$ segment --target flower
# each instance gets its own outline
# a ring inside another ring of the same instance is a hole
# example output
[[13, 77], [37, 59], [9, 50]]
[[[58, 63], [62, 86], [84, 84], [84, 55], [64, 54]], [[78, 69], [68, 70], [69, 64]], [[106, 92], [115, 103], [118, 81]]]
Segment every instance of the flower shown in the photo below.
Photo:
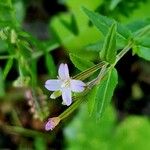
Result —
[[45, 125], [45, 130], [47, 131], [52, 130], [59, 124], [60, 120], [60, 118], [58, 117], [52, 117], [54, 118], [49, 118], [47, 123]]
[[85, 88], [86, 84], [83, 82], [79, 80], [71, 79], [69, 75], [69, 71], [68, 66], [67, 64], [62, 64], [64, 63], [60, 64], [58, 71], [58, 79], [54, 79], [48, 80], [45, 82], [45, 86], [48, 90], [52, 91], [56, 91], [51, 95], [51, 98], [55, 99], [56, 98], [56, 93], [60, 94], [57, 97], [60, 96], [61, 93], [63, 101], [62, 105], [63, 104], [69, 106], [72, 102], [72, 92], [82, 92]]

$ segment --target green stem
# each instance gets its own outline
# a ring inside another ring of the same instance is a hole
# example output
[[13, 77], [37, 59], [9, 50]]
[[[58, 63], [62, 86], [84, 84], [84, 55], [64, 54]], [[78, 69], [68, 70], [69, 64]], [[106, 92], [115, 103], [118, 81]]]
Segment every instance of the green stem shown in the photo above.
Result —
[[61, 114], [58, 116], [61, 120], [67, 117], [79, 106], [82, 101], [82, 97], [81, 99], [77, 100], [66, 110]]
[[21, 134], [28, 137], [41, 137], [41, 136], [45, 138], [50, 140], [50, 139], [53, 137], [49, 135], [51, 134], [36, 131], [29, 129], [24, 128], [17, 126], [2, 125], [2, 127], [6, 133], [7, 132], [13, 134]]
[[0, 59], [11, 59], [15, 58], [15, 55], [2, 55], [4, 56], [0, 56]]
[[120, 59], [132, 48], [133, 44], [133, 42], [131, 40], [124, 49], [118, 54], [115, 62], [113, 66], [115, 66]]
[[[59, 43], [54, 43], [53, 45], [49, 45], [51, 46], [49, 47], [45, 50], [45, 52], [49, 52], [59, 47], [61, 45]], [[32, 59], [30, 60], [34, 59], [37, 59], [38, 58], [44, 54], [44, 53], [41, 49], [41, 51], [34, 52], [32, 56], [31, 57]]]
[[92, 74], [99, 69], [105, 64], [104, 60], [103, 62], [101, 62], [84, 71], [74, 76], [73, 75], [73, 79], [79, 80], [77, 79], [83, 80], [90, 76]]

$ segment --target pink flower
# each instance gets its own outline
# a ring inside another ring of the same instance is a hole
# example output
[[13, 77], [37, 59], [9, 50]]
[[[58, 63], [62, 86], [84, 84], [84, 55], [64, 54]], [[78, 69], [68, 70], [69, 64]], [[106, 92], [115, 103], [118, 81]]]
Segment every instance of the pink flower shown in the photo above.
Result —
[[59, 124], [60, 120], [60, 118], [58, 117], [52, 117], [54, 118], [49, 118], [48, 122], [45, 124], [45, 129], [46, 131], [53, 130], [55, 127], [56, 126]]
[[[54, 79], [48, 80], [46, 81], [45, 86], [48, 90], [53, 91], [60, 91], [62, 95], [63, 103], [65, 105], [69, 106], [72, 102], [72, 92], [82, 92], [85, 88], [86, 84], [83, 82], [79, 80], [71, 79], [69, 75], [69, 70], [67, 64], [62, 64], [64, 63], [60, 64], [58, 72], [58, 79]], [[52, 99], [56, 98], [56, 96], [55, 98], [53, 93], [51, 96]]]

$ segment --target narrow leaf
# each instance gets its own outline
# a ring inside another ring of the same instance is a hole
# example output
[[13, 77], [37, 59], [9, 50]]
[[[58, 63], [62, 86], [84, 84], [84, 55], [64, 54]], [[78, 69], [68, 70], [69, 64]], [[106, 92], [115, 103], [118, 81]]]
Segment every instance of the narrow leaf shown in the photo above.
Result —
[[117, 54], [116, 49], [116, 23], [114, 23], [110, 28], [108, 33], [105, 39], [102, 51], [100, 53], [100, 58], [103, 60], [108, 62], [112, 64], [113, 63], [115, 62], [116, 56], [116, 52]]
[[93, 66], [94, 66], [94, 62], [93, 64], [92, 62], [78, 56], [74, 54], [70, 53], [69, 55], [72, 62], [75, 66], [76, 67], [81, 71], [82, 71]]
[[102, 115], [104, 113], [105, 109], [109, 104], [113, 95], [113, 93], [118, 81], [118, 77], [117, 72], [113, 67], [108, 73], [108, 76], [107, 74], [106, 78], [103, 79], [99, 85], [97, 92], [96, 99], [96, 116], [98, 120]]
[[92, 115], [94, 109], [96, 97], [97, 92], [98, 88], [98, 86], [94, 86], [89, 92], [87, 95], [87, 99], [88, 103], [87, 102], [88, 106], [88, 110], [90, 115]]
[[5, 80], [13, 64], [13, 59], [9, 59], [6, 64], [5, 68], [3, 72], [3, 80]]
[[56, 76], [56, 67], [52, 56], [48, 53], [46, 53], [45, 56], [45, 61], [46, 69], [48, 70], [49, 76], [54, 77]]
[[3, 76], [2, 75], [2, 71], [0, 67], [0, 97], [3, 97], [5, 95], [4, 84]]

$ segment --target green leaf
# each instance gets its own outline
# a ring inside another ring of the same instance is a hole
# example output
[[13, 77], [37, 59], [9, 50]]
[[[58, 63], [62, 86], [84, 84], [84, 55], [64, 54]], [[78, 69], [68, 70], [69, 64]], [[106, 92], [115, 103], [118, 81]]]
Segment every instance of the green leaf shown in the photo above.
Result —
[[102, 51], [100, 53], [100, 58], [103, 60], [108, 62], [112, 64], [115, 62], [116, 56], [116, 52], [117, 54], [116, 49], [116, 23], [114, 23], [110, 28], [108, 33], [105, 39]]
[[3, 72], [3, 80], [5, 80], [13, 64], [13, 59], [9, 59], [7, 62], [7, 63]]
[[[89, 10], [84, 7], [82, 7], [83, 10], [92, 22], [103, 34], [104, 35], [106, 35], [108, 31], [110, 26], [115, 22], [117, 22], [113, 19], [108, 18], [105, 16], [103, 16], [97, 13], [93, 12]], [[130, 31], [127, 27], [122, 25], [123, 24], [117, 23], [117, 28], [118, 36], [122, 37], [123, 39], [127, 39], [131, 36], [131, 32]]]
[[142, 58], [146, 60], [150, 61], [150, 48], [145, 47], [141, 46], [138, 46], [136, 52], [137, 55]]
[[103, 42], [105, 41], [102, 40], [100, 41], [98, 41], [98, 42], [86, 45], [84, 49], [87, 51], [100, 52], [101, 51], [103, 47]]
[[87, 97], [88, 104], [87, 102], [88, 106], [88, 110], [90, 115], [92, 115], [94, 109], [96, 96], [98, 88], [98, 86], [94, 86], [89, 92], [86, 97]]
[[107, 78], [104, 78], [98, 86], [98, 88], [96, 98], [96, 106], [95, 104], [96, 108], [95, 108], [96, 110], [96, 118], [99, 119], [102, 115], [104, 112], [106, 108], [109, 104], [113, 95], [114, 90], [118, 82], [118, 77], [117, 72], [115, 68], [112, 68], [108, 73], [106, 77]]
[[46, 53], [45, 56], [45, 62], [46, 68], [48, 71], [50, 77], [56, 77], [56, 67], [52, 56], [48, 53]]
[[110, 3], [110, 10], [114, 10], [117, 6], [122, 0], [111, 0]]
[[70, 18], [71, 22], [69, 23], [65, 20], [62, 18], [60, 18], [60, 22], [69, 30], [75, 35], [78, 35], [79, 34], [79, 30], [77, 24], [75, 16], [72, 14], [71, 14]]
[[150, 36], [145, 36], [141, 38], [140, 37], [137, 41], [136, 39], [136, 43], [140, 46], [141, 46], [145, 47], [150, 48]]
[[109, 26], [112, 24], [113, 20], [112, 19], [108, 19], [108, 18], [97, 13], [93, 12], [89, 10], [84, 7], [82, 7], [82, 8], [85, 13], [96, 27], [105, 35], [108, 31], [109, 30]]
[[69, 55], [72, 62], [75, 66], [76, 67], [81, 71], [82, 71], [95, 65], [94, 64], [94, 63], [85, 59], [78, 56], [74, 54], [70, 53]]
[[4, 84], [3, 76], [2, 75], [2, 71], [0, 67], [0, 97], [3, 97], [5, 95]]
[[128, 28], [133, 32], [135, 32], [142, 28], [143, 28], [148, 25], [150, 24], [150, 19], [145, 19], [141, 20], [142, 19], [138, 20], [132, 22], [127, 25]]

